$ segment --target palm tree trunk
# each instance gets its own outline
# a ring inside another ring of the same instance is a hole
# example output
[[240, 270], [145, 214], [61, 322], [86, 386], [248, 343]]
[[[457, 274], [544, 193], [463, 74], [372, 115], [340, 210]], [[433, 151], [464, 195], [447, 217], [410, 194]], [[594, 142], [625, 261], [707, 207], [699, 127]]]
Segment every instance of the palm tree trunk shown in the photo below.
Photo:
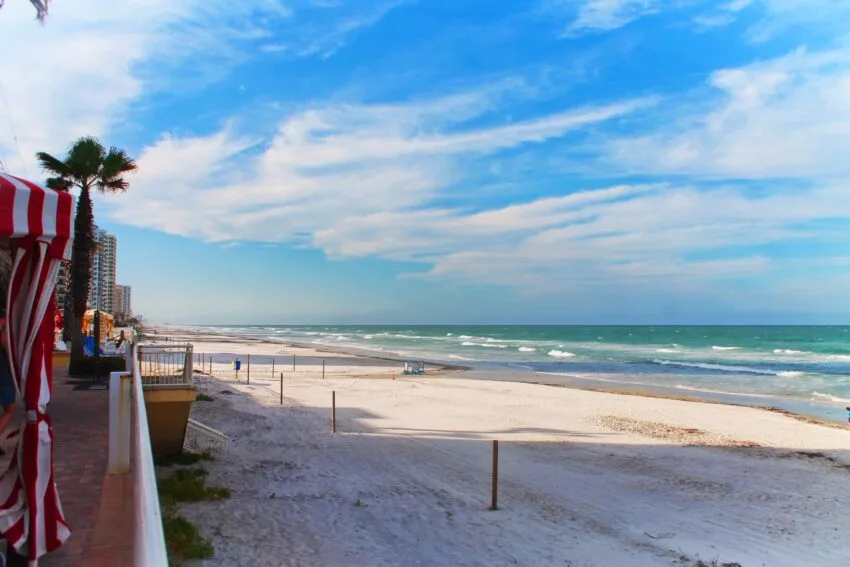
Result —
[[91, 278], [92, 253], [94, 249], [93, 218], [92, 204], [89, 187], [83, 187], [78, 201], [71, 264], [71, 280], [73, 312], [72, 342], [70, 362], [72, 369], [84, 359], [82, 325], [87, 305]]

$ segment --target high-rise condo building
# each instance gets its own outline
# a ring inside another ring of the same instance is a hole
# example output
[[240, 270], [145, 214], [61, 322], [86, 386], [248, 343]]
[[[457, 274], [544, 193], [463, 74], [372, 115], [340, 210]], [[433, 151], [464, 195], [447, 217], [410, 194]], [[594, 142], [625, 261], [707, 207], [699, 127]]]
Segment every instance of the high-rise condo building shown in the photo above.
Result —
[[114, 309], [113, 314], [116, 321], [125, 321], [131, 317], [132, 317], [131, 298], [131, 286], [128, 286], [116, 284], [114, 294]]
[[93, 258], [91, 285], [88, 302], [90, 308], [105, 311], [110, 314], [114, 312], [114, 299], [116, 272], [117, 240], [115, 236], [108, 233], [104, 230], [97, 229], [96, 234], [97, 249]]

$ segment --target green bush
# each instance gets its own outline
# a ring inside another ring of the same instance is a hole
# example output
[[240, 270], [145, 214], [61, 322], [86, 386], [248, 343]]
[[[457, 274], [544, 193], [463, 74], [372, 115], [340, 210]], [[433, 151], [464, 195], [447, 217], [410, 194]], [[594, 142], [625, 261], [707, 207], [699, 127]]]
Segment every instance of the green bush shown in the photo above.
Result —
[[178, 502], [194, 502], [225, 499], [230, 497], [230, 491], [227, 487], [206, 486], [207, 471], [201, 468], [191, 468], [187, 469], [176, 469], [173, 475], [159, 480], [158, 485], [160, 500], [169, 505]]
[[[69, 375], [81, 377], [91, 377], [97, 375], [97, 366], [94, 357], [86, 357], [78, 361], [71, 361], [69, 368]], [[115, 371], [126, 371], [126, 362], [123, 357], [111, 356], [103, 356], [99, 358], [100, 375], [103, 377], [108, 377], [109, 373]]]
[[213, 397], [206, 394], [200, 393], [196, 395], [196, 401], [214, 401]]
[[174, 465], [186, 466], [196, 464], [201, 461], [211, 461], [215, 459], [210, 453], [206, 452], [199, 453], [191, 452], [185, 452], [176, 454], [160, 457], [155, 460], [155, 464], [158, 466], [167, 467]]
[[209, 558], [213, 556], [214, 550], [212, 544], [201, 536], [196, 526], [180, 515], [175, 513], [172, 509], [167, 509], [163, 516], [163, 529], [170, 562], [174, 565], [181, 565], [184, 560]]

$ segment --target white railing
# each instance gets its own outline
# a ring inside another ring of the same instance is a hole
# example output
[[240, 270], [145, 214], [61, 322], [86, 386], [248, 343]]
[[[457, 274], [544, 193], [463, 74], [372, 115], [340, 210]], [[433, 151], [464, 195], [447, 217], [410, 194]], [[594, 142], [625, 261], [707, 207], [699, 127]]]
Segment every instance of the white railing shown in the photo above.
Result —
[[184, 386], [193, 384], [193, 344], [181, 344], [179, 345], [143, 345], [138, 347], [138, 364], [143, 385], [174, 386]]
[[226, 453], [228, 448], [229, 437], [221, 432], [213, 428], [189, 418], [183, 446], [184, 450], [200, 453]]
[[134, 545], [134, 567], [168, 567], [168, 561], [151, 444], [143, 390], [143, 383], [138, 356], [141, 352], [141, 347], [132, 347], [131, 357], [133, 376], [133, 405], [135, 416], [134, 438], [135, 446], [134, 505], [135, 538]]

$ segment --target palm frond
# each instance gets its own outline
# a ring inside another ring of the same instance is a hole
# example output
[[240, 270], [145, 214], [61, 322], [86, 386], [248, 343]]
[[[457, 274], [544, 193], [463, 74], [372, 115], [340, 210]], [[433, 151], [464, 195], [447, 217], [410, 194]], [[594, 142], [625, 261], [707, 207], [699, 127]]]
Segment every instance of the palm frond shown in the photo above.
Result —
[[73, 182], [66, 178], [62, 177], [52, 177], [47, 179], [45, 183], [47, 187], [58, 191], [65, 192], [71, 191], [70, 190], [73, 185]]
[[70, 173], [69, 168], [66, 163], [51, 155], [45, 152], [37, 152], [36, 157], [44, 171], [59, 177], [67, 177]]
[[104, 147], [97, 138], [91, 137], [81, 137], [73, 143], [70, 148], [65, 162], [72, 172], [72, 176], [80, 183], [90, 186], [96, 181], [99, 176], [101, 167], [106, 155], [106, 151]]
[[129, 183], [124, 179], [124, 174], [135, 172], [137, 168], [136, 162], [123, 150], [113, 147], [112, 146], [103, 161], [97, 186], [101, 192], [124, 192], [129, 187]]

